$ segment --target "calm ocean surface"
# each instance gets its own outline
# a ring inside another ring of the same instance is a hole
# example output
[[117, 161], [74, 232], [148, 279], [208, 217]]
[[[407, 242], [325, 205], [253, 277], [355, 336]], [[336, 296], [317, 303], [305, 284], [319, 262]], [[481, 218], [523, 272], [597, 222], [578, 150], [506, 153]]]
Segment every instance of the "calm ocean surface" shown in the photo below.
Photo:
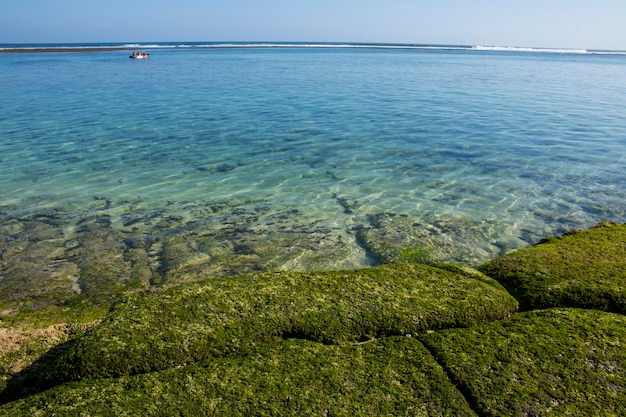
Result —
[[[602, 221], [626, 222], [626, 56], [468, 49], [268, 48], [151, 48], [149, 60], [128, 60], [129, 51], [0, 54], [0, 245], [25, 252], [33, 242], [48, 242], [42, 257], [58, 261], [86, 242], [108, 232], [120, 248], [151, 248], [156, 271], [219, 263], [215, 275], [263, 269], [330, 269], [363, 267], [374, 263], [390, 246], [427, 248], [430, 260], [454, 261], [474, 265], [572, 228], [586, 228]], [[178, 260], [166, 250], [169, 242], [186, 242]]]

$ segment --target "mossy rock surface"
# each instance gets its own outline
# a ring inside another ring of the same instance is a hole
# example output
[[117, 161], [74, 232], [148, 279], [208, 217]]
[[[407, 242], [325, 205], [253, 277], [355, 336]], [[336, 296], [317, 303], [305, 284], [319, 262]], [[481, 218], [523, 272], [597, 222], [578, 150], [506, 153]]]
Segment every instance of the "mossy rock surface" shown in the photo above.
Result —
[[72, 344], [52, 365], [42, 369], [42, 378], [50, 383], [91, 378], [131, 375], [179, 367], [208, 359], [232, 354], [254, 345], [279, 341], [286, 338], [299, 338], [329, 344], [351, 344], [389, 336], [403, 335], [454, 327], [466, 327], [503, 318], [516, 311], [517, 303], [497, 282], [479, 273], [472, 274], [415, 264], [405, 264], [350, 271], [333, 271], [313, 273], [282, 272], [210, 280], [164, 291], [155, 295], [137, 294], [128, 297], [116, 306], [102, 322]]
[[78, 416], [85, 415], [124, 416], [331, 416], [476, 416], [460, 392], [456, 390], [441, 368], [418, 340], [407, 337], [394, 337], [358, 345], [325, 345], [304, 340], [290, 339], [274, 344], [253, 347], [242, 354], [219, 358], [182, 368], [114, 379], [86, 380], [56, 387], [46, 392], [7, 404], [0, 408], [1, 415], [38, 417], [51, 415]]
[[452, 329], [421, 336], [422, 340], [470, 401], [480, 416], [537, 416], [541, 415], [620, 416], [626, 415], [626, 316], [594, 310], [570, 309], [551, 309], [516, 314], [505, 320], [465, 329]]
[[520, 303], [520, 308], [525, 310], [555, 307], [569, 307], [590, 308], [626, 314], [626, 224], [604, 223], [585, 231], [572, 231], [562, 236], [545, 239], [535, 246], [516, 251], [480, 266], [479, 270], [499, 281]]

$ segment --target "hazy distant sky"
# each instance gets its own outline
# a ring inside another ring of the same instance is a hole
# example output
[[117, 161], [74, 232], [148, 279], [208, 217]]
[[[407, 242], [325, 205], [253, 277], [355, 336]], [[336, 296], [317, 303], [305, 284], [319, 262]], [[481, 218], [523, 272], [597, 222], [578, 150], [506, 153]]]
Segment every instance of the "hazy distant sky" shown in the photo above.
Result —
[[4, 0], [0, 10], [0, 43], [200, 41], [296, 41], [383, 42], [520, 46], [626, 50], [626, 0], [360, 0], [168, 0]]

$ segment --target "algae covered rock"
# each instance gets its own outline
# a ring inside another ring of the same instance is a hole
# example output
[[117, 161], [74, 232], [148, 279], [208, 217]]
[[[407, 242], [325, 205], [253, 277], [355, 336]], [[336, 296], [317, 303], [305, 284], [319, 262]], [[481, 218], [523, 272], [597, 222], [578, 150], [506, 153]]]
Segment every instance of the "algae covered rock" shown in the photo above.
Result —
[[187, 367], [116, 379], [88, 380], [60, 386], [45, 392], [0, 407], [0, 413], [13, 416], [84, 415], [169, 416], [276, 416], [280, 415], [323, 416], [470, 416], [476, 415], [423, 345], [416, 338], [394, 337], [358, 345], [325, 345], [304, 340], [290, 339], [273, 344], [253, 347], [242, 354], [218, 358]]
[[555, 307], [570, 307], [591, 308], [626, 314], [626, 224], [604, 223], [585, 231], [572, 231], [562, 236], [545, 239], [535, 246], [519, 250], [480, 266], [479, 270], [499, 281], [520, 303], [521, 309], [531, 309]]
[[209, 280], [160, 292], [156, 295], [136, 294], [128, 297], [111, 311], [104, 321], [79, 339], [50, 366], [42, 370], [44, 380], [51, 382], [137, 374], [183, 366], [211, 358], [225, 356], [252, 346], [294, 337], [329, 344], [352, 344], [388, 336], [415, 334], [427, 331], [453, 327], [465, 327], [506, 317], [516, 310], [517, 302], [495, 281], [479, 273], [469, 274], [416, 264], [406, 264], [349, 271], [334, 271], [311, 273], [282, 272]]
[[445, 330], [420, 337], [469, 400], [480, 416], [536, 416], [543, 415], [626, 416], [626, 316], [593, 310], [571, 309], [554, 309], [519, 313], [499, 322], [480, 325], [472, 328]]
[[385, 212], [368, 216], [368, 224], [355, 228], [357, 241], [374, 258], [383, 263], [411, 262], [429, 264], [440, 262], [456, 262], [474, 267], [503, 253], [526, 246], [526, 242], [518, 238], [500, 239], [493, 235], [493, 228], [490, 223], [461, 216], [445, 217], [434, 215], [417, 217], [408, 215]]

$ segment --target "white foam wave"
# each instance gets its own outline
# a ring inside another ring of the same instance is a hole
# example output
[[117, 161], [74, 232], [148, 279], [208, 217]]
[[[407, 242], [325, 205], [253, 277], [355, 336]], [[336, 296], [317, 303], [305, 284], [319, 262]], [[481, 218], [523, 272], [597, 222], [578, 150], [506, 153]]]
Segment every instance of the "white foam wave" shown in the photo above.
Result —
[[510, 52], [523, 52], [546, 53], [557, 53], [580, 54], [586, 54], [590, 52], [585, 49], [568, 49], [546, 48], [519, 47], [505, 46], [488, 46], [476, 45], [471, 48], [472, 50], [485, 51]]
[[52, 50], [77, 49], [100, 49], [104, 50], [121, 48], [128, 49], [222, 49], [271, 48], [309, 48], [364, 49], [405, 50], [456, 50], [507, 52], [545, 53], [610, 55], [626, 55], [626, 51], [610, 51], [579, 49], [538, 48], [503, 46], [490, 46], [478, 45], [474, 46], [452, 45], [395, 44], [381, 43], [323, 43], [275, 42], [208, 42], [204, 43], [196, 42], [165, 42], [159, 43], [93, 44], [78, 45], [74, 44], [8, 45], [0, 45], [0, 51], [21, 50], [35, 50], [48, 49]]
[[[163, 48], [167, 47], [166, 45], [154, 44], [125, 44], [120, 46], [120, 47], [127, 48], [137, 48], [141, 49], [156, 48]], [[108, 48], [111, 48], [116, 46], [108, 46]]]
[[465, 46], [429, 45], [393, 44], [376, 44], [354, 43], [261, 43], [254, 42], [252, 43], [227, 42], [223, 43], [189, 44], [179, 44], [174, 46], [177, 48], [206, 48], [210, 49], [229, 48], [313, 48], [360, 49], [404, 49], [427, 50], [464, 50], [470, 48]]

